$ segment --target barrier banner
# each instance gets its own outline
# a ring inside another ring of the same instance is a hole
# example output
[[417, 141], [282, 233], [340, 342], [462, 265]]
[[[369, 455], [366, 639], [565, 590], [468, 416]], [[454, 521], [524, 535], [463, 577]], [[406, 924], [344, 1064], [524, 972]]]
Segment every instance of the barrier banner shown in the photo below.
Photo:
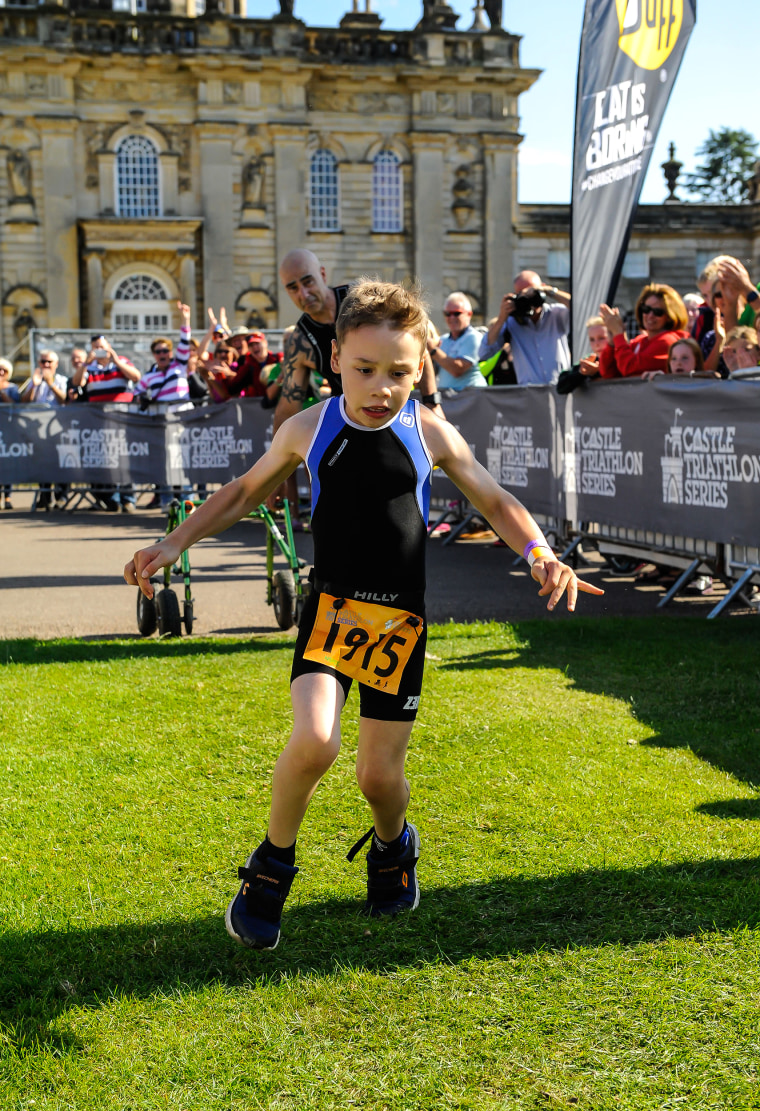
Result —
[[581, 38], [577, 83], [571, 214], [572, 357], [576, 362], [585, 352], [585, 320], [598, 313], [600, 302], [613, 303], [636, 208], [660, 125], [696, 16], [696, 0], [587, 0]]
[[[447, 419], [460, 431], [478, 460], [500, 485], [510, 490], [534, 512], [554, 516], [562, 500], [563, 442], [556, 412], [563, 402], [552, 388], [534, 386], [514, 387], [507, 386], [466, 391], [444, 404]], [[437, 497], [444, 481], [452, 489], [452, 497], [462, 498], [456, 487], [444, 475], [442, 480], [435, 478], [443, 472], [435, 471], [432, 494]]]
[[4, 483], [37, 482], [55, 483], [184, 485], [197, 482], [225, 482], [246, 471], [261, 454], [271, 439], [272, 410], [262, 410], [259, 399], [245, 399], [220, 405], [149, 415], [124, 407], [81, 403], [55, 408], [26, 404], [0, 406], [0, 480]]
[[720, 543], [759, 544], [760, 529], [760, 382], [698, 380], [664, 375], [649, 381], [595, 383], [564, 398], [564, 454], [565, 512], [568, 519], [655, 531]]
[[[595, 381], [562, 398], [550, 387], [500, 387], [467, 391], [443, 404], [449, 420], [458, 428], [483, 466], [532, 511], [556, 518], [661, 532], [675, 536], [758, 547], [760, 534], [760, 381], [721, 381], [664, 375], [646, 383], [639, 379]], [[263, 410], [258, 399], [247, 399], [153, 417], [108, 406], [76, 404], [57, 409], [28, 405], [0, 405], [0, 483], [130, 483], [178, 486], [225, 482], [247, 470], [271, 443], [273, 410]], [[463, 500], [461, 493], [439, 469], [431, 481], [434, 498]]]

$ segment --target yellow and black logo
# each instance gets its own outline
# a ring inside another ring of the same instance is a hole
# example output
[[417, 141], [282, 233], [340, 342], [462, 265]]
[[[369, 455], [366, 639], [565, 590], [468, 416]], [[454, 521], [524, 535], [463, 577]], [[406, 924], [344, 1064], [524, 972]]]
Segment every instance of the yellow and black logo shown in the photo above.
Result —
[[620, 28], [619, 46], [621, 50], [643, 69], [654, 70], [662, 67], [677, 44], [683, 21], [684, 0], [615, 0]]

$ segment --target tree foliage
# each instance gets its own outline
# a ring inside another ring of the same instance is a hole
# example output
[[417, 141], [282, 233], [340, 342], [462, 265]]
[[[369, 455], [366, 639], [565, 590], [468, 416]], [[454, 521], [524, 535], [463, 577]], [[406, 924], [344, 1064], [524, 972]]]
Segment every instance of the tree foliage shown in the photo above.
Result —
[[704, 160], [696, 166], [694, 173], [684, 175], [683, 183], [686, 189], [699, 200], [706, 203], [737, 204], [748, 201], [750, 192], [750, 181], [758, 155], [758, 143], [750, 133], [742, 129], [724, 127], [716, 131], [710, 130], [707, 140], [696, 152], [697, 157]]

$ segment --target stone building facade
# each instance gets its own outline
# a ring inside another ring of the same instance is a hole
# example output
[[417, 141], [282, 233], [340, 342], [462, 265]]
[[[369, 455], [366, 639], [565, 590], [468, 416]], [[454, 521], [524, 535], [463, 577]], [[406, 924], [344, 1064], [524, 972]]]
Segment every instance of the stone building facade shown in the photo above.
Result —
[[442, 288], [465, 287], [480, 311], [498, 298], [505, 276], [514, 266], [519, 96], [539, 75], [519, 65], [519, 39], [499, 29], [457, 33], [445, 4], [434, 4], [414, 32], [386, 32], [371, 12], [349, 12], [338, 28], [308, 28], [286, 10], [271, 20], [249, 20], [219, 9], [197, 17], [164, 10], [140, 14], [56, 6], [0, 8], [0, 280], [2, 291], [2, 349], [9, 353], [30, 326], [103, 328], [176, 326], [176, 300], [192, 304], [196, 329], [202, 325], [206, 305], [226, 306], [231, 323], [283, 327], [295, 317], [292, 305], [278, 288], [277, 262], [290, 248], [306, 245], [321, 257], [335, 281], [366, 272], [397, 280], [417, 274], [436, 301]]
[[[23, 339], [30, 327], [162, 330], [177, 327], [176, 301], [191, 303], [196, 330], [204, 327], [205, 306], [226, 307], [231, 323], [281, 328], [294, 320], [295, 310], [278, 285], [277, 262], [291, 247], [306, 246], [318, 253], [336, 282], [367, 272], [395, 280], [418, 276], [436, 310], [451, 289], [467, 290], [479, 320], [494, 313], [516, 270], [531, 265], [557, 284], [567, 284], [568, 206], [517, 205], [518, 98], [540, 75], [520, 66], [520, 38], [501, 30], [499, 0], [486, 2], [490, 30], [478, 2], [473, 30], [456, 31], [456, 16], [442, 0], [424, 0], [419, 26], [408, 32], [385, 31], [372, 11], [349, 11], [338, 28], [309, 28], [293, 16], [291, 0], [281, 0], [281, 13], [268, 20], [241, 18], [239, 0], [216, 0], [201, 13], [199, 0], [147, 0], [150, 11], [134, 14], [135, 0], [89, 1], [86, 9], [55, 3], [0, 8], [0, 350], [24, 360]], [[675, 205], [640, 208], [629, 256], [640, 266], [620, 295], [632, 297], [647, 274], [689, 286], [703, 257], [728, 249], [760, 268], [760, 205], [735, 210]]]

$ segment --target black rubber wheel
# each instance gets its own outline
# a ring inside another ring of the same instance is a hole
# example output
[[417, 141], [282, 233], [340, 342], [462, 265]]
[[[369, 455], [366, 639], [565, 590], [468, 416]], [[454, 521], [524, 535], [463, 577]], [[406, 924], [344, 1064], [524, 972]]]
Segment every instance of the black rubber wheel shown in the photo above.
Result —
[[169, 588], [164, 588], [156, 595], [156, 606], [158, 617], [158, 629], [160, 637], [180, 637], [182, 633], [182, 625], [178, 600], [174, 591]]
[[183, 610], [183, 622], [185, 631], [187, 635], [191, 635], [193, 627], [194, 617], [193, 606], [193, 602], [185, 600]]
[[272, 598], [275, 615], [279, 627], [284, 630], [290, 629], [294, 622], [296, 591], [294, 577], [290, 570], [278, 571], [274, 573], [272, 583]]
[[615, 573], [621, 575], [630, 575], [643, 560], [620, 555], [612, 555], [606, 554], [604, 557], [607, 562]]
[[136, 609], [138, 630], [143, 637], [149, 637], [156, 631], [158, 620], [157, 616], [155, 598], [149, 600], [138, 587]]

